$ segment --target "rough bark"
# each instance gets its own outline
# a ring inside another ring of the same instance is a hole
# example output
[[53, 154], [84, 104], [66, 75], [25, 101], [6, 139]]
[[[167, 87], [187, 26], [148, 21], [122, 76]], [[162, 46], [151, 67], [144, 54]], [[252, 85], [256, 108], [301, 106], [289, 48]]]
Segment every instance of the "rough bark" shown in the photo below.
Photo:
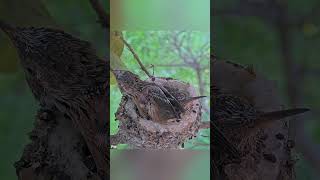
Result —
[[[132, 100], [124, 96], [121, 101], [118, 109], [116, 115], [117, 120], [119, 120], [119, 132], [115, 135], [111, 137], [111, 144], [114, 145], [121, 143], [129, 144], [133, 149], [177, 149], [188, 139], [196, 136], [199, 129], [201, 117], [201, 103], [197, 100], [190, 102], [186, 105], [186, 112], [181, 115], [181, 120], [177, 123], [174, 118], [166, 124], [160, 124], [153, 121], [142, 118], [137, 112], [136, 108]], [[164, 78], [156, 78], [153, 79], [155, 83], [188, 91], [191, 96], [196, 96], [195, 89], [189, 84], [172, 79]]]
[[[286, 120], [274, 122], [270, 127], [261, 128], [257, 136], [262, 139], [262, 142], [252, 139], [252, 142], [248, 142], [255, 147], [260, 147], [259, 151], [246, 154], [241, 159], [241, 163], [226, 163], [222, 169], [226, 175], [226, 179], [244, 180], [263, 180], [280, 179], [278, 180], [294, 179], [294, 165], [290, 155], [291, 153], [292, 143], [289, 139], [289, 132], [288, 125]], [[283, 104], [277, 93], [275, 82], [269, 80], [259, 73], [251, 71], [241, 66], [223, 61], [214, 61], [212, 70], [213, 74], [213, 82], [217, 87], [226, 89], [235, 94], [246, 97], [254, 104], [257, 109], [265, 112], [283, 109]]]

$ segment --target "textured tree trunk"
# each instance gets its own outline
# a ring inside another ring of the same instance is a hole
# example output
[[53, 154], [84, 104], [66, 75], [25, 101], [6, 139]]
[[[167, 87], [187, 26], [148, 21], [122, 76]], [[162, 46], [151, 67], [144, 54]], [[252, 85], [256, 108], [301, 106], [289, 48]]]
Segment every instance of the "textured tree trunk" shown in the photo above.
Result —
[[[222, 170], [225, 175], [224, 179], [237, 180], [289, 180], [294, 179], [295, 175], [294, 168], [294, 162], [291, 158], [291, 149], [293, 146], [293, 142], [289, 140], [289, 133], [288, 124], [286, 120], [274, 122], [270, 127], [261, 128], [259, 134], [257, 134], [263, 141], [259, 141], [253, 140], [249, 143], [256, 147], [261, 147], [258, 151], [248, 153], [242, 157], [240, 163], [227, 163], [223, 165]], [[283, 104], [278, 95], [276, 86], [274, 82], [267, 79], [259, 73], [252, 71], [241, 66], [223, 61], [214, 61], [212, 70], [213, 74], [212, 81], [217, 87], [226, 89], [235, 94], [241, 96], [248, 98], [254, 105], [257, 109], [265, 112], [283, 109]]]

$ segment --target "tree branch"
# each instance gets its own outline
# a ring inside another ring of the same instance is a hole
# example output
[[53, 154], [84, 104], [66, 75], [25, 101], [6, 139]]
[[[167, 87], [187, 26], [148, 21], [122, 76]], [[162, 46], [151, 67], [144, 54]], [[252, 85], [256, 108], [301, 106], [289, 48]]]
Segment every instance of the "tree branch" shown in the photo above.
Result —
[[151, 74], [150, 74], [142, 63], [139, 57], [135, 52], [131, 45], [121, 36], [119, 36], [124, 43], [133, 55], [136, 60], [140, 66], [142, 70], [146, 73], [147, 76], [151, 78], [152, 77]]
[[104, 28], [109, 29], [110, 23], [110, 18], [109, 14], [106, 13], [104, 9], [102, 4], [98, 1], [100, 0], [89, 0], [92, 7], [96, 12], [97, 16], [98, 14], [99, 20], [99, 21]]
[[155, 67], [186, 67], [190, 68], [190, 66], [185, 64], [154, 64]]
[[210, 127], [210, 121], [205, 121], [201, 122], [201, 123], [199, 128], [202, 129], [209, 129]]
[[[179, 38], [182, 32], [177, 32], [179, 33], [174, 33], [170, 39], [172, 43], [173, 48], [178, 54], [178, 55], [184, 63], [188, 66], [192, 68], [196, 71], [197, 80], [198, 80], [199, 91], [200, 95], [204, 95], [204, 83], [202, 77], [202, 70], [205, 68], [202, 68], [200, 62], [201, 58], [205, 56], [206, 55], [206, 51], [202, 49], [208, 46], [208, 43], [204, 43], [201, 47], [203, 47], [199, 49], [202, 50], [197, 56], [193, 51], [190, 46], [184, 45], [185, 44], [189, 44], [190, 39], [191, 39], [190, 35]], [[208, 58], [209, 60], [209, 55]]]

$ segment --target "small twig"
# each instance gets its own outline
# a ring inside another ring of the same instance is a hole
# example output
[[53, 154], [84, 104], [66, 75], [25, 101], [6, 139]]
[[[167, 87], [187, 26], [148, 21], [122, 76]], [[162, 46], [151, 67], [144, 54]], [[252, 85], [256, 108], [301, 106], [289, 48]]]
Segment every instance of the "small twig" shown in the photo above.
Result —
[[142, 63], [140, 59], [137, 54], [136, 54], [134, 50], [128, 42], [121, 36], [119, 36], [120, 38], [124, 43], [133, 55], [135, 59], [136, 59], [142, 70], [146, 73], [149, 78], [153, 78], [152, 77], [145, 67]]
[[210, 128], [210, 121], [205, 121], [201, 122], [201, 123], [199, 128], [202, 129], [206, 129]]
[[151, 67], [153, 71], [152, 72], [152, 76], [154, 76], [154, 68], [155, 70], [154, 66], [155, 67], [152, 63], [151, 66], [149, 67]]
[[102, 4], [97, 0], [89, 0], [92, 7], [96, 12], [99, 18], [99, 20], [101, 24], [104, 28], [109, 29], [110, 23], [109, 16], [110, 15], [106, 13], [104, 9]]
[[159, 67], [175, 67], [173, 68], [180, 67], [186, 67], [190, 68], [191, 66], [190, 65], [182, 64], [154, 64], [154, 66]]

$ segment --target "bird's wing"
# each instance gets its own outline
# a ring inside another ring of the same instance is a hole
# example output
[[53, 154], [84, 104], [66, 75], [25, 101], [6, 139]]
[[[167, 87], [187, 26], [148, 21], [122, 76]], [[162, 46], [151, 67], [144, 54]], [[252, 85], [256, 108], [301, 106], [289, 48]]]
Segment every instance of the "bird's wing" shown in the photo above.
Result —
[[148, 90], [148, 96], [154, 101], [156, 106], [157, 106], [163, 111], [165, 111], [161, 113], [167, 113], [170, 117], [171, 113], [174, 117], [179, 118], [180, 118], [180, 116], [178, 112], [176, 110], [174, 106], [162, 90], [157, 86], [150, 86]]
[[202, 96], [190, 97], [190, 93], [186, 92], [188, 91], [183, 91], [175, 89], [165, 86], [164, 85], [165, 90], [166, 88], [170, 94], [183, 106], [188, 103], [195, 100], [206, 97], [207, 96]]
[[252, 104], [251, 104], [247, 101], [246, 100], [236, 96], [225, 94], [221, 94], [223, 95], [218, 95], [215, 99], [214, 105], [213, 108], [214, 110], [213, 115], [215, 120], [220, 121], [223, 127], [230, 128], [239, 128], [247, 126], [251, 126], [254, 121], [257, 117], [258, 113], [255, 109]]
[[174, 107], [176, 112], [183, 112], [185, 111], [184, 108], [180, 102], [178, 102], [178, 101], [166, 88], [161, 85], [157, 85], [165, 95], [170, 102], [173, 106]]

